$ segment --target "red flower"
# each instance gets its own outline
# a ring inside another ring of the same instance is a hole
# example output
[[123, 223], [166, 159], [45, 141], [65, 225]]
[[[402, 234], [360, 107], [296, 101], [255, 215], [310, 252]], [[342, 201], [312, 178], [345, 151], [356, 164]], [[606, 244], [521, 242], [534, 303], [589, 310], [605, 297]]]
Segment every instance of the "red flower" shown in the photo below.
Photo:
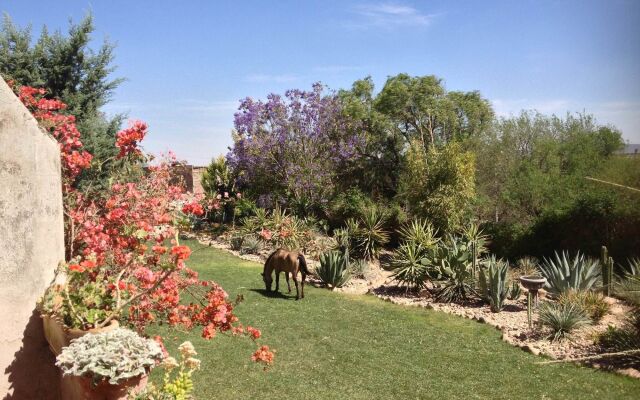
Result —
[[181, 245], [183, 246], [176, 246], [172, 247], [171, 252], [171, 254], [175, 256], [177, 261], [183, 261], [188, 259], [191, 253], [191, 249], [187, 246]]
[[262, 229], [259, 235], [265, 240], [271, 240], [272, 236], [272, 232], [270, 230], [266, 229]]
[[152, 250], [155, 254], [162, 255], [166, 253], [167, 249], [166, 247], [157, 245], [153, 245], [155, 246], [152, 246]]
[[69, 270], [73, 272], [77, 272], [81, 273], [85, 271], [85, 269], [83, 266], [76, 264], [70, 264], [69, 266]]
[[267, 365], [269, 365], [273, 363], [274, 357], [274, 352], [270, 351], [269, 347], [265, 345], [262, 345], [252, 356], [252, 360], [256, 362], [261, 362]]
[[80, 265], [88, 270], [90, 270], [96, 267], [96, 262], [89, 260], [85, 260], [81, 262]]
[[257, 329], [250, 326], [249, 325], [246, 329], [247, 333], [255, 340], [260, 338], [261, 336], [261, 331]]

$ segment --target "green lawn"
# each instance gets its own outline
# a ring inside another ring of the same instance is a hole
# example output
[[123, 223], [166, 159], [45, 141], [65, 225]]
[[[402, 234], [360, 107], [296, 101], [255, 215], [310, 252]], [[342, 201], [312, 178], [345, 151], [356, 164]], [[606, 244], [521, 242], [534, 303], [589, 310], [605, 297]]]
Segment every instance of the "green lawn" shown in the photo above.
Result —
[[235, 309], [242, 322], [259, 327], [263, 333], [262, 342], [277, 350], [275, 364], [267, 373], [249, 359], [256, 346], [248, 339], [219, 335], [209, 342], [201, 338], [199, 329], [188, 334], [162, 327], [170, 351], [174, 352], [177, 345], [187, 339], [193, 342], [202, 360], [202, 370], [195, 374], [196, 396], [200, 399], [381, 399], [476, 398], [515, 399], [607, 399], [640, 398], [640, 381], [618, 375], [572, 365], [535, 365], [542, 359], [515, 348], [501, 341], [499, 332], [488, 326], [462, 318], [427, 310], [393, 305], [369, 296], [340, 294], [308, 286], [305, 300], [297, 301], [291, 296], [267, 297], [262, 295], [261, 265], [245, 261], [221, 251], [204, 247], [193, 241], [187, 241], [194, 251], [189, 265], [200, 273], [202, 279], [212, 279], [222, 284], [232, 298], [241, 293], [246, 300]]

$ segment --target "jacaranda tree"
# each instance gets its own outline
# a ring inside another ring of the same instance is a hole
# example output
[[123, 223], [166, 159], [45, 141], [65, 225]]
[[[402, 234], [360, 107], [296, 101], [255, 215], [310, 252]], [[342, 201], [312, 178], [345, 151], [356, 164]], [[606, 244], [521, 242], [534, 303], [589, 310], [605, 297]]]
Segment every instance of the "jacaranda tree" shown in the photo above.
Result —
[[351, 168], [351, 163], [363, 141], [355, 122], [342, 113], [339, 99], [333, 94], [324, 94], [322, 85], [316, 82], [310, 91], [290, 90], [283, 95], [269, 94], [266, 101], [258, 101], [248, 98], [241, 101], [239, 110], [235, 115], [235, 143], [227, 157], [229, 164], [239, 175], [240, 185], [249, 193], [262, 200], [263, 206], [272, 206], [278, 201], [299, 212], [304, 213], [322, 208], [334, 193], [337, 174]]

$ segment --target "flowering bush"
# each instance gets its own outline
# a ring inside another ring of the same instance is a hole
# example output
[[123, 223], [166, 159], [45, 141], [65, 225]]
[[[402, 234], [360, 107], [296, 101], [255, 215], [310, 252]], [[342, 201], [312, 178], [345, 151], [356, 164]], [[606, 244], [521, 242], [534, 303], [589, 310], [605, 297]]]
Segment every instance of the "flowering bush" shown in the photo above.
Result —
[[339, 99], [334, 95], [323, 95], [323, 87], [320, 83], [313, 85], [312, 91], [288, 90], [284, 96], [269, 94], [266, 103], [248, 98], [242, 100], [234, 122], [237, 133], [234, 145], [227, 157], [229, 165], [238, 176], [240, 185], [252, 191], [255, 196], [266, 195], [287, 200], [291, 208], [319, 207], [328, 201], [334, 189], [335, 176], [346, 168], [364, 141], [356, 122], [346, 117], [342, 111]]
[[[115, 165], [111, 173], [109, 190], [95, 189], [78, 189], [75, 184], [79, 173], [90, 165], [92, 158], [83, 148], [73, 116], [61, 113], [66, 107], [62, 102], [45, 98], [46, 90], [26, 87], [17, 88], [19, 97], [45, 129], [59, 141], [63, 164], [63, 185], [67, 262], [58, 270], [65, 278], [65, 284], [50, 287], [44, 297], [43, 311], [56, 314], [69, 326], [84, 329], [106, 326], [113, 319], [124, 319], [142, 332], [149, 323], [160, 320], [187, 328], [202, 327], [202, 337], [212, 338], [216, 331], [231, 331], [235, 334], [246, 333], [233, 313], [233, 304], [229, 303], [227, 293], [214, 282], [198, 280], [198, 274], [185, 265], [192, 251], [179, 243], [175, 218], [181, 211], [197, 216], [202, 210], [197, 203], [184, 202], [185, 196], [181, 185], [175, 184], [170, 173], [170, 166], [176, 157], [170, 156], [146, 167], [146, 172], [135, 179]], [[116, 135], [115, 146], [119, 149], [118, 158], [141, 164], [153, 160], [144, 155], [137, 145], [147, 134], [147, 124], [135, 121]], [[196, 302], [187, 304], [181, 303], [181, 293], [186, 289], [197, 294]], [[184, 203], [181, 209], [175, 205]]]

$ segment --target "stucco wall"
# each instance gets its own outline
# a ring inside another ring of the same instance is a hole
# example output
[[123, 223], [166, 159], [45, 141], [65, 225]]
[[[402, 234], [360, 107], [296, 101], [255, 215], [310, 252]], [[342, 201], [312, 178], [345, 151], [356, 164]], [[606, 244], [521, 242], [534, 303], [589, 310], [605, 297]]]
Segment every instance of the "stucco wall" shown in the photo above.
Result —
[[50, 398], [54, 392], [51, 379], [56, 370], [50, 368], [53, 358], [44, 341], [40, 319], [34, 311], [37, 300], [53, 277], [55, 268], [64, 258], [64, 243], [60, 156], [58, 146], [55, 140], [38, 128], [37, 123], [4, 81], [0, 79], [0, 315], [0, 364], [3, 374], [0, 380], [0, 393], [5, 399]]

